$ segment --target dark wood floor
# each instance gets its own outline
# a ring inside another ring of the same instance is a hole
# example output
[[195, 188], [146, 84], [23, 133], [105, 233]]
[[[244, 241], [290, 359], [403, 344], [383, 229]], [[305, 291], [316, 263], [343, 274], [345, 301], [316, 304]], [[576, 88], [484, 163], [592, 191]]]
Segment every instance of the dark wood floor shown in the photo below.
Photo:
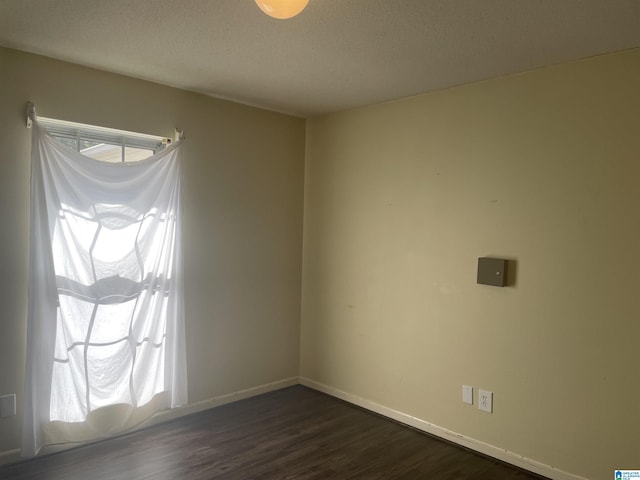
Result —
[[287, 479], [383, 479], [530, 480], [542, 478], [440, 440], [302, 386], [295, 386], [185, 417], [154, 427], [118, 438], [0, 468], [0, 479], [33, 480], [181, 480], [226, 479], [230, 480]]

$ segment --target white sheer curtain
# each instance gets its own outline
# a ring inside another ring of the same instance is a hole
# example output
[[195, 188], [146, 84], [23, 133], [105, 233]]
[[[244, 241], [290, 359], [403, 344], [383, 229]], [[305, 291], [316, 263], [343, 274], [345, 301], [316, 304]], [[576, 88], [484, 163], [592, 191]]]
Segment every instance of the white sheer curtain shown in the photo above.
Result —
[[43, 445], [84, 441], [107, 436], [129, 429], [159, 410], [185, 404], [187, 400], [180, 216], [180, 142], [145, 160], [118, 164], [99, 162], [67, 148], [52, 137], [34, 120], [32, 148], [30, 268], [29, 277], [28, 350], [26, 380], [22, 456], [34, 456]]

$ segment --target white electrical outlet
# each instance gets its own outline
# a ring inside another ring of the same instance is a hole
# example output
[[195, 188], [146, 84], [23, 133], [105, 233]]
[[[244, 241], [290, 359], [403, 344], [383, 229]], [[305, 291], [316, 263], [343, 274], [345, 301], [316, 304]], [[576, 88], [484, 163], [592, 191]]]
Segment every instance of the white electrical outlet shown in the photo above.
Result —
[[478, 409], [492, 414], [492, 406], [493, 392], [484, 390], [479, 390], [478, 397]]
[[11, 416], [16, 415], [16, 397], [15, 393], [10, 395], [0, 396], [0, 417], [7, 417]]
[[472, 405], [473, 403], [473, 387], [471, 386], [463, 385], [462, 388], [462, 401], [466, 404]]

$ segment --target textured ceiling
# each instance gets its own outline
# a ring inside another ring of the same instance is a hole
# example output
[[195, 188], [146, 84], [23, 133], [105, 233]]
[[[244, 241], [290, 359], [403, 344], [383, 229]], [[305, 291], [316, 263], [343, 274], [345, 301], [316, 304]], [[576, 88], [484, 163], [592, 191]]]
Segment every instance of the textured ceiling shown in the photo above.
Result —
[[23, 50], [202, 93], [301, 116], [310, 116], [371, 104], [614, 51], [640, 46], [640, 0], [311, 0], [301, 15], [289, 20], [274, 20], [264, 15], [251, 0], [0, 0], [0, 45]]

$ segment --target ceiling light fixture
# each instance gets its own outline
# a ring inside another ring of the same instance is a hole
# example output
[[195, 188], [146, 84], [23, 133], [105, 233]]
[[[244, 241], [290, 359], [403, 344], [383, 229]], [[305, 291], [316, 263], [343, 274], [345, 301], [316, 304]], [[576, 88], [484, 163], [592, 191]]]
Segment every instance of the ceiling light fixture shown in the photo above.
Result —
[[277, 19], [287, 19], [298, 15], [307, 5], [309, 0], [255, 0], [256, 3], [265, 14]]

